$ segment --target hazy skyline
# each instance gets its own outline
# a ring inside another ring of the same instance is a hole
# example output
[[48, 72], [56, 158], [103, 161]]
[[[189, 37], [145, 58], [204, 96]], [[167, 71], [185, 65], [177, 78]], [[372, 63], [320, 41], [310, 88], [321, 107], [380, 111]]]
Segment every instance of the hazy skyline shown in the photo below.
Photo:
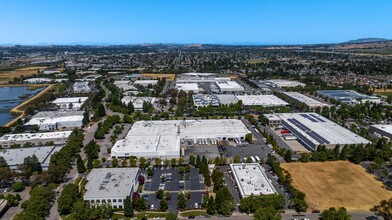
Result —
[[262, 44], [294, 44], [337, 43], [359, 38], [376, 37], [392, 39], [392, 1], [384, 0], [375, 1], [357, 0], [340, 1], [336, 0], [314, 1], [277, 1], [247, 0], [240, 1], [224, 0], [200, 0], [188, 1], [170, 0], [166, 1], [150, 0], [141, 1], [67, 0], [24, 0], [1, 0], [0, 5], [0, 44], [16, 43], [21, 44], [38, 44], [42, 43], [59, 44], [85, 43], [100, 44], [181, 43], [239, 44], [243, 43]]

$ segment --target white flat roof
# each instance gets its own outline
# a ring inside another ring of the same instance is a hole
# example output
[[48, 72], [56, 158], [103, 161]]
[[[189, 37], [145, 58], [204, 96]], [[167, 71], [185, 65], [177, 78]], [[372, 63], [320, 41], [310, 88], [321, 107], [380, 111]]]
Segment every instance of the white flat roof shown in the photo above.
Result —
[[139, 171], [139, 168], [131, 168], [104, 168], [92, 169], [86, 178], [88, 181], [85, 187], [86, 192], [83, 196], [85, 200], [106, 198], [119, 197], [124, 197], [124, 198], [130, 194], [132, 186], [135, 184], [136, 177]]
[[128, 96], [124, 96], [121, 101], [126, 105], [128, 105], [129, 102], [132, 102], [134, 106], [135, 109], [141, 109], [143, 108], [143, 104], [144, 102], [148, 102], [153, 104], [156, 100], [156, 98], [152, 97], [142, 97]]
[[243, 91], [244, 89], [243, 87], [236, 82], [234, 81], [217, 81], [216, 83], [220, 90], [225, 91], [233, 90], [234, 91]]
[[191, 91], [197, 91], [198, 93], [199, 89], [198, 84], [196, 83], [176, 83], [176, 87], [178, 90], [182, 90], [186, 92]]
[[136, 84], [142, 85], [146, 85], [150, 84], [153, 85], [157, 84], [158, 80], [137, 80], [133, 83]]
[[282, 92], [286, 95], [292, 98], [309, 106], [310, 107], [316, 107], [321, 106], [319, 107], [328, 106], [326, 103], [323, 103], [319, 101], [309, 97], [297, 92]]
[[61, 116], [54, 118], [33, 118], [28, 122], [24, 124], [27, 125], [31, 125], [48, 124], [53, 124], [61, 122], [78, 122], [83, 121], [84, 116], [82, 115], [77, 115], [75, 116]]
[[392, 124], [379, 124], [375, 125], [370, 125], [373, 127], [383, 131], [392, 135]]
[[147, 121], [141, 121], [135, 122], [125, 138], [116, 142], [111, 151], [113, 156], [118, 156], [128, 152], [131, 155], [149, 154], [153, 153], [164, 156], [167, 153], [173, 154], [180, 151], [180, 139], [187, 139], [210, 138], [221, 140], [223, 138], [236, 138], [243, 137], [250, 132], [242, 122], [242, 121], [235, 119], [223, 119], [221, 120], [189, 120]]
[[114, 85], [115, 85], [119, 88], [125, 91], [132, 90], [136, 90], [138, 89], [134, 86], [133, 86], [131, 81], [129, 80], [117, 80], [119, 81], [114, 81]]
[[306, 84], [296, 81], [286, 80], [281, 79], [278, 79], [274, 80], [267, 80], [265, 81], [270, 82], [274, 84], [278, 87], [293, 87], [302, 86], [302, 87], [306, 85]]
[[9, 166], [15, 166], [21, 164], [23, 164], [24, 160], [26, 157], [35, 155], [38, 159], [38, 161], [42, 164], [46, 164], [48, 165], [50, 159], [50, 155], [60, 150], [62, 147], [47, 146], [44, 146], [40, 147], [36, 147], [22, 148], [10, 149], [0, 150], [0, 156], [4, 158]]
[[56, 104], [71, 103], [83, 103], [89, 98], [87, 97], [68, 97], [66, 98], [59, 98], [55, 99], [52, 103]]
[[237, 95], [236, 97], [240, 100], [242, 100], [243, 105], [248, 106], [263, 106], [267, 107], [278, 106], [284, 106], [288, 105], [288, 103], [279, 98], [274, 95]]
[[73, 131], [59, 131], [57, 132], [35, 133], [27, 133], [11, 134], [7, 134], [0, 137], [0, 142], [5, 141], [26, 141], [38, 139], [51, 139], [64, 138], [68, 138], [72, 132]]
[[245, 164], [230, 164], [231, 169], [235, 178], [236, 182], [242, 198], [252, 195], [260, 195], [277, 194], [276, 190], [273, 186], [270, 179], [267, 176], [264, 169], [257, 163], [247, 163]]
[[[276, 113], [277, 116], [283, 120], [283, 125], [295, 135], [298, 133], [317, 146], [320, 145], [334, 145], [338, 144], [342, 145], [349, 144], [359, 144], [361, 143], [366, 144], [371, 142], [352, 132], [316, 113]], [[300, 139], [302, 137], [297, 137]]]

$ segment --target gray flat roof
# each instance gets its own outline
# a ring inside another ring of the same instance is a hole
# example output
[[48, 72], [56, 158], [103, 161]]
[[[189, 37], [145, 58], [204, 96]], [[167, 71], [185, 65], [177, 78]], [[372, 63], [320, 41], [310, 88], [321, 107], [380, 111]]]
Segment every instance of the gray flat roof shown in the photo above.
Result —
[[11, 166], [15, 166], [21, 164], [23, 164], [24, 160], [26, 157], [35, 155], [38, 159], [41, 164], [49, 164], [50, 156], [55, 152], [59, 151], [62, 147], [47, 146], [43, 146], [41, 147], [20, 148], [12, 149], [0, 150], [0, 156], [1, 156], [6, 160], [8, 165]]
[[317, 90], [317, 93], [343, 102], [350, 102], [355, 101], [358, 99], [362, 100], [363, 99], [373, 99], [378, 100], [381, 98], [374, 96], [370, 96], [363, 94], [357, 92], [352, 90]]
[[85, 187], [87, 191], [84, 196], [84, 199], [107, 198], [116, 197], [125, 197], [130, 194], [132, 186], [135, 184], [135, 180], [140, 168], [99, 168], [97, 169], [92, 169], [86, 178], [88, 181]]
[[[316, 113], [276, 113], [277, 116], [282, 119], [284, 126], [296, 135], [298, 134], [302, 136], [315, 145], [334, 145], [338, 144], [342, 145], [347, 144], [366, 144], [371, 142], [356, 134], [320, 115]], [[300, 139], [303, 137], [297, 137]]]

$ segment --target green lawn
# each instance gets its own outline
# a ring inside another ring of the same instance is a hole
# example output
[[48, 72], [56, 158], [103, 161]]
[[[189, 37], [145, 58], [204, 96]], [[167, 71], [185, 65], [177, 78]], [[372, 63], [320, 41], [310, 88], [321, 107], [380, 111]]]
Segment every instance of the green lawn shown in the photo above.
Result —
[[187, 217], [192, 216], [190, 215], [197, 216], [202, 215], [203, 216], [207, 215], [206, 211], [204, 210], [193, 210], [189, 211], [185, 211], [180, 213], [180, 216], [183, 217]]
[[392, 96], [392, 92], [376, 92], [376, 94], [383, 96]]

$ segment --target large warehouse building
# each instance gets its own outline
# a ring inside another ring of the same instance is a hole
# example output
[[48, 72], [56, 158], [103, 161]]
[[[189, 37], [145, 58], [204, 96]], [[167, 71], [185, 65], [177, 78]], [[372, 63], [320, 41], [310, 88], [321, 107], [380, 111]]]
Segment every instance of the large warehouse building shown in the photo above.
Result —
[[0, 150], [0, 157], [3, 157], [6, 161], [8, 165], [11, 169], [17, 169], [18, 165], [22, 165], [23, 164], [26, 157], [35, 155], [40, 163], [43, 170], [45, 170], [49, 167], [50, 157], [53, 153], [57, 152], [63, 147], [45, 146], [41, 146], [39, 147], [19, 148], [3, 150]]
[[146, 102], [151, 104], [154, 106], [157, 99], [154, 97], [144, 97], [128, 96], [124, 96], [121, 101], [123, 104], [128, 105], [131, 101], [133, 105], [135, 110], [137, 110], [141, 111], [143, 108], [143, 103]]
[[22, 145], [26, 143], [30, 143], [36, 145], [43, 145], [49, 142], [53, 142], [54, 145], [62, 145], [66, 143], [68, 138], [72, 132], [73, 131], [60, 131], [56, 132], [36, 133], [29, 133], [9, 134], [3, 135], [0, 139], [0, 146], [3, 148], [10, 148], [10, 146], [15, 145]]
[[390, 124], [379, 124], [375, 125], [371, 125], [369, 129], [375, 133], [379, 134], [380, 136], [387, 137], [387, 138], [392, 139], [392, 125]]
[[357, 93], [356, 91], [350, 90], [316, 90], [319, 95], [327, 96], [326, 97], [334, 99], [343, 103], [352, 104], [363, 103], [370, 102], [375, 103], [379, 103], [381, 102], [381, 98], [374, 96], [370, 96], [363, 94]]
[[288, 103], [279, 98], [274, 95], [237, 95], [236, 97], [240, 100], [241, 100], [244, 106], [261, 106], [268, 107], [281, 106], [285, 106], [289, 105]]
[[247, 163], [245, 164], [230, 164], [230, 167], [240, 194], [241, 198], [244, 198], [253, 195], [258, 196], [256, 195], [261, 195], [276, 194], [277, 192], [273, 185], [271, 181], [267, 176], [265, 170], [257, 163]]
[[115, 208], [123, 208], [124, 201], [127, 196], [132, 196], [133, 192], [137, 191], [138, 184], [139, 168], [100, 168], [98, 169], [92, 169], [86, 178], [88, 182], [85, 187], [86, 192], [83, 197], [84, 201], [92, 205], [108, 204]]
[[68, 97], [66, 98], [58, 98], [51, 103], [53, 103], [57, 105], [60, 109], [76, 110], [80, 110], [82, 106], [88, 98], [89, 97]]
[[[319, 145], [324, 145], [328, 148], [334, 148], [338, 144], [342, 145], [349, 144], [366, 144], [371, 142], [362, 137], [348, 130], [318, 114], [314, 113], [276, 113], [275, 115], [280, 118], [283, 126], [296, 136], [301, 143], [310, 150], [316, 150]], [[266, 118], [270, 117], [269, 115], [265, 115]]]
[[244, 90], [244, 88], [236, 82], [234, 81], [217, 81], [216, 83], [221, 93], [222, 92], [243, 92]]
[[33, 125], [37, 125], [39, 128], [39, 130], [70, 130], [74, 128], [81, 128], [83, 124], [83, 117], [84, 111], [44, 111], [38, 113], [31, 118], [29, 122], [25, 123], [25, 127], [30, 127]]
[[184, 140], [191, 140], [195, 142], [199, 139], [228, 140], [237, 139], [244, 140], [246, 135], [250, 132], [242, 122], [242, 121], [234, 119], [224, 119], [222, 120], [189, 120], [151, 121], [141, 121], [135, 122], [125, 138], [116, 142], [111, 151], [111, 156], [116, 158], [121, 157], [128, 157], [132, 156], [152, 158], [180, 158], [180, 143]]
[[314, 99], [300, 93], [296, 92], [283, 92], [283, 93], [291, 98], [296, 100], [307, 105], [309, 108], [314, 109], [318, 107], [324, 108], [322, 107], [326, 106], [330, 106], [328, 104], [320, 102], [320, 101]]

